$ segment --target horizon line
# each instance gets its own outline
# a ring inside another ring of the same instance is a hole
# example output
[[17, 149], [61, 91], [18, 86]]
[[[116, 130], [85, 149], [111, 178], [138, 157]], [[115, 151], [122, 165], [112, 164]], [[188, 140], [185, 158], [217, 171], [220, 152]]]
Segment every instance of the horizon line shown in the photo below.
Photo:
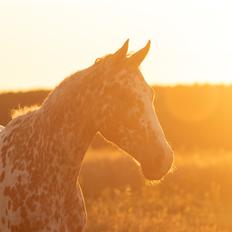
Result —
[[[194, 82], [192, 83], [171, 83], [167, 84], [161, 83], [155, 83], [149, 84], [149, 86], [154, 87], [186, 87], [203, 86], [201, 87], [208, 86], [219, 86], [230, 87], [232, 86], [232, 82], [230, 83], [226, 83], [220, 82], [216, 83], [204, 82]], [[50, 86], [52, 87], [45, 86], [31, 87], [20, 88], [0, 89], [0, 94], [4, 93], [15, 92], [20, 92], [39, 91], [50, 91], [56, 88], [58, 85], [54, 87]]]

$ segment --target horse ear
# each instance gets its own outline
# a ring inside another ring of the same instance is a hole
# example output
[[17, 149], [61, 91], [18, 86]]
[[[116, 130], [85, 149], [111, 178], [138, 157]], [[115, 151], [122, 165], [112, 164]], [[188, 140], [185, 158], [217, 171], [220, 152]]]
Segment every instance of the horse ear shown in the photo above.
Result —
[[144, 48], [143, 48], [134, 54], [130, 57], [128, 58], [128, 62], [133, 65], [138, 66], [139, 66], [146, 56], [150, 48], [150, 40], [149, 40]]
[[123, 45], [118, 51], [113, 54], [114, 59], [118, 61], [125, 59], [127, 54], [129, 42], [129, 39], [127, 39], [125, 43]]

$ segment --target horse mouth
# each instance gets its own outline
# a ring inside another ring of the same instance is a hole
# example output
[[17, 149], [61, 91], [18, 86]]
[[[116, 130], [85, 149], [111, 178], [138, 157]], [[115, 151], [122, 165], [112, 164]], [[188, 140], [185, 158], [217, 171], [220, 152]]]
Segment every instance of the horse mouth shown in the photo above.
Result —
[[166, 163], [165, 161], [163, 164], [157, 165], [154, 164], [154, 162], [152, 166], [152, 162], [146, 165], [142, 164], [141, 165], [142, 172], [145, 178], [152, 181], [153, 180], [158, 180], [162, 179], [165, 175], [167, 175], [172, 168], [173, 162], [173, 157]]
[[158, 172], [150, 171], [146, 169], [143, 169], [142, 167], [142, 172], [144, 176], [146, 179], [151, 181], [155, 180], [159, 180], [163, 178], [167, 173], [168, 172]]

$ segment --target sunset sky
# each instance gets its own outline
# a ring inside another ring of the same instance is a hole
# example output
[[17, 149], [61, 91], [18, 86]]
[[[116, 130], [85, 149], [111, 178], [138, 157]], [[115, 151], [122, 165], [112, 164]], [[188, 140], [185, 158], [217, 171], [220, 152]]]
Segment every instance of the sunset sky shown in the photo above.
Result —
[[87, 0], [83, 1], [77, 0], [42, 0], [38, 1], [32, 0], [0, 0], [0, 90], [38, 88], [44, 87], [49, 88], [53, 87], [69, 74], [91, 65], [97, 57], [101, 57], [118, 49], [126, 39], [130, 37], [130, 50], [135, 51], [145, 45], [149, 38], [152, 43], [150, 52], [141, 67], [145, 78], [150, 84], [207, 83], [232, 83], [232, 30], [231, 26], [232, 18], [232, 1], [220, 0], [145, 0], [141, 1], [133, 0], [96, 0]]

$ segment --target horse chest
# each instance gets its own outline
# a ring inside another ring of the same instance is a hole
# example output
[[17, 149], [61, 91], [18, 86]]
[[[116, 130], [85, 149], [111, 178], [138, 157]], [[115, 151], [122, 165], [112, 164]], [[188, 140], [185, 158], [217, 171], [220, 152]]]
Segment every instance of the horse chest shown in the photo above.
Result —
[[44, 179], [44, 183], [39, 187], [31, 185], [30, 178], [25, 178], [23, 184], [16, 180], [14, 175], [10, 176], [6, 171], [5, 181], [0, 184], [0, 231], [8, 232], [13, 231], [45, 231], [43, 232], [52, 231], [82, 231], [82, 230], [86, 223], [86, 215], [84, 203], [80, 187], [79, 185], [68, 192], [63, 189], [59, 188], [59, 183], [54, 182], [50, 188], [51, 182]]
[[[10, 155], [14, 150], [3, 151], [1, 148], [0, 153], [0, 231], [8, 232], [13, 231], [81, 231], [86, 222], [86, 214], [82, 194], [79, 185], [67, 188], [67, 184], [68, 180], [57, 177], [57, 173], [54, 168], [56, 164], [49, 166], [42, 171], [34, 169], [32, 163], [33, 157], [32, 155], [30, 160], [27, 159], [23, 160], [19, 164], [17, 159], [9, 159]], [[2, 162], [3, 158], [3, 154], [6, 157], [4, 162]], [[37, 163], [38, 167], [41, 164]]]

